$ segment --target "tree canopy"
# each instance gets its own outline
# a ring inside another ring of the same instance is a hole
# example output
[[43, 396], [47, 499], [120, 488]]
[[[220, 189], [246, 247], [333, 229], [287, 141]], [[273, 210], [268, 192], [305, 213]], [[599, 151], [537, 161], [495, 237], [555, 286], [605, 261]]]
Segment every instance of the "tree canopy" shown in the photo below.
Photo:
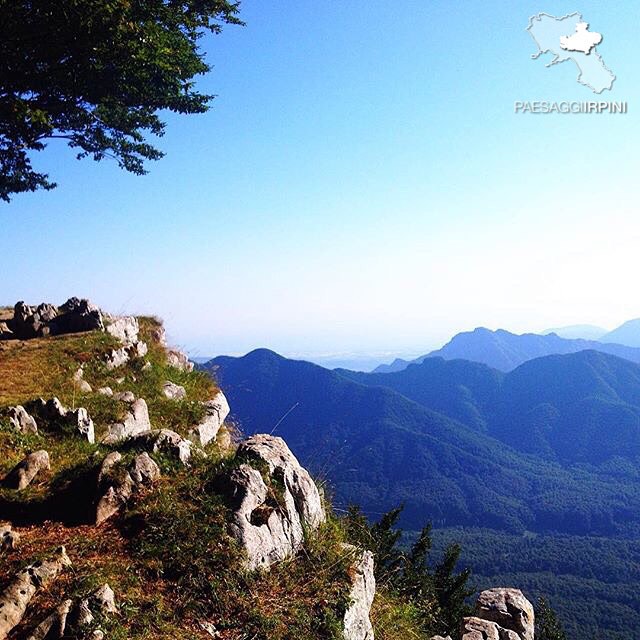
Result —
[[62, 139], [77, 151], [77, 158], [115, 159], [121, 168], [136, 174], [146, 174], [145, 161], [159, 159], [164, 154], [147, 141], [147, 134], [162, 135], [165, 125], [158, 115], [162, 109], [184, 114], [205, 113], [214, 96], [198, 93], [193, 78], [210, 70], [198, 43], [207, 32], [219, 33], [224, 24], [243, 24], [239, 18], [239, 2], [217, 0], [0, 0], [0, 186], [0, 198], [8, 202], [12, 194], [56, 187], [48, 175], [33, 169], [31, 154], [45, 148], [47, 140]]

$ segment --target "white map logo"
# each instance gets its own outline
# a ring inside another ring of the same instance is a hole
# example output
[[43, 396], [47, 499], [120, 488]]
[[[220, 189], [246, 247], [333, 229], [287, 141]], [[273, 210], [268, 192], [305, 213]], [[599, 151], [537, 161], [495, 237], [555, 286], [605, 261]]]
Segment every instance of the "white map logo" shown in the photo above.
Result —
[[607, 67], [596, 48], [603, 40], [603, 35], [589, 30], [590, 26], [579, 12], [561, 17], [552, 16], [544, 12], [531, 17], [527, 30], [537, 45], [538, 51], [531, 57], [536, 60], [545, 54], [551, 54], [554, 58], [545, 66], [549, 67], [571, 60], [578, 68], [578, 74], [577, 81], [590, 89], [596, 94], [600, 94], [606, 90], [611, 90], [616, 77]]

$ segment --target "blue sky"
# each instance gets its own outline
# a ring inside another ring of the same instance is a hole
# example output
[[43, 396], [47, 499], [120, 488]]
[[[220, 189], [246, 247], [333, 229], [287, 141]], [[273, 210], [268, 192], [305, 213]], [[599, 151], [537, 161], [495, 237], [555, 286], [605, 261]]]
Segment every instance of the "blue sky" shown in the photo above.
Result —
[[[396, 4], [373, 1], [332, 2], [243, 0], [244, 28], [232, 27], [204, 44], [215, 71], [201, 81], [201, 89], [219, 94], [209, 114], [170, 118], [166, 136], [158, 142], [168, 155], [141, 178], [125, 174], [109, 163], [78, 162], [64, 145], [52, 145], [35, 159], [61, 185], [53, 192], [22, 195], [0, 208], [2, 262], [0, 303], [60, 301], [73, 294], [87, 296], [111, 311], [153, 312], [164, 318], [174, 341], [196, 354], [238, 353], [263, 345], [287, 354], [350, 352], [421, 353], [459, 331], [481, 325], [522, 331], [585, 322], [612, 327], [640, 313], [636, 290], [640, 263], [640, 218], [637, 211], [640, 90], [637, 39], [640, 5], [630, 2], [442, 2], [412, 1]], [[590, 100], [596, 96], [576, 82], [577, 70], [570, 62], [547, 69], [545, 59], [531, 60], [536, 47], [525, 30], [530, 16], [543, 11], [557, 16], [579, 11], [605, 38], [598, 50], [618, 78], [607, 98], [629, 102], [627, 116], [534, 116], [513, 114], [515, 100]]]

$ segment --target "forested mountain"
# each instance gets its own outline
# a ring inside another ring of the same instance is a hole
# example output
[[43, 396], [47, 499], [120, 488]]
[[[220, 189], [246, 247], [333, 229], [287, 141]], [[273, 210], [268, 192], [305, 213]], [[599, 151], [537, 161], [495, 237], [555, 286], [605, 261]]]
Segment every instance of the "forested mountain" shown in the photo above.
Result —
[[498, 583], [523, 585], [530, 597], [547, 596], [560, 611], [572, 639], [635, 640], [640, 617], [640, 559], [637, 540], [640, 536], [640, 465], [638, 461], [640, 424], [640, 366], [613, 356], [591, 351], [530, 361], [508, 374], [478, 363], [431, 358], [393, 374], [365, 374], [341, 370], [329, 371], [308, 363], [289, 360], [261, 349], [242, 358], [219, 357], [207, 364], [229, 395], [235, 420], [245, 432], [272, 431], [285, 437], [299, 457], [318, 475], [327, 479], [339, 509], [358, 501], [372, 517], [404, 501], [405, 527], [415, 530], [429, 520], [437, 527], [434, 537], [436, 550], [453, 540], [463, 543], [463, 563], [471, 565], [480, 587]]
[[531, 334], [518, 335], [501, 329], [494, 331], [484, 328], [478, 328], [473, 331], [460, 333], [439, 350], [434, 351], [411, 362], [397, 359], [390, 365], [382, 365], [374, 370], [374, 373], [390, 373], [402, 370], [410, 364], [423, 362], [426, 358], [441, 357], [447, 360], [462, 359], [482, 363], [501, 371], [508, 372], [530, 360], [550, 355], [561, 355], [575, 353], [586, 350], [594, 350], [623, 358], [640, 364], [640, 348], [616, 344], [606, 336], [599, 341], [562, 338], [554, 333], [545, 335]]
[[[439, 526], [466, 525], [493, 527], [516, 532], [526, 530], [577, 533], [621, 534], [636, 531], [640, 522], [640, 493], [632, 453], [633, 436], [629, 430], [630, 441], [616, 449], [613, 444], [619, 433], [612, 433], [612, 455], [605, 460], [602, 445], [596, 457], [601, 466], [588, 465], [580, 467], [562, 457], [564, 440], [555, 434], [538, 444], [517, 450], [524, 438], [513, 421], [513, 434], [505, 433], [506, 416], [516, 408], [503, 400], [505, 387], [521, 400], [524, 414], [537, 416], [535, 399], [527, 397], [521, 386], [521, 372], [506, 376], [481, 365], [433, 360], [409, 368], [403, 375], [423, 370], [429, 373], [416, 385], [402, 384], [403, 394], [396, 389], [380, 387], [376, 373], [370, 376], [371, 387], [364, 384], [368, 375], [329, 371], [309, 363], [288, 360], [270, 351], [257, 350], [242, 358], [219, 357], [205, 365], [216, 377], [230, 398], [233, 416], [246, 433], [275, 431], [288, 441], [294, 451], [314, 472], [328, 478], [340, 505], [356, 502], [372, 515], [406, 501], [405, 526], [417, 528], [429, 519]], [[618, 359], [592, 354], [579, 354], [575, 367], [603, 366], [640, 368]], [[552, 358], [547, 374], [534, 371], [532, 375], [565, 375], [566, 363], [560, 358], [557, 366]], [[572, 393], [570, 384], [565, 391], [558, 389], [558, 402]], [[630, 385], [625, 394], [632, 396], [631, 380], [618, 373]], [[493, 416], [493, 407], [500, 407], [499, 419]], [[387, 374], [391, 381], [401, 374]]]

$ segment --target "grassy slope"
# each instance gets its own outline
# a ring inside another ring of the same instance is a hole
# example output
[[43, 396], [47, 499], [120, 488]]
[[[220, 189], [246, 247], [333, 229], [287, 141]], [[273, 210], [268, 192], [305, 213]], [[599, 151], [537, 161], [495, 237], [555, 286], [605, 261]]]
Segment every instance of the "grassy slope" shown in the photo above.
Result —
[[[22, 624], [10, 638], [18, 638], [64, 598], [81, 594], [106, 581], [114, 588], [121, 609], [118, 616], [102, 623], [111, 640], [153, 638], [208, 638], [196, 623], [200, 620], [212, 621], [221, 631], [222, 640], [309, 638], [338, 638], [348, 590], [347, 572], [349, 561], [340, 545], [346, 539], [338, 520], [332, 517], [318, 533], [309, 537], [301, 556], [277, 566], [268, 573], [246, 574], [239, 570], [240, 552], [226, 533], [227, 512], [211, 488], [211, 482], [221, 470], [234, 462], [232, 453], [219, 451], [215, 444], [208, 448], [209, 457], [184, 470], [158, 457], [164, 475], [157, 488], [130, 504], [125, 513], [98, 527], [87, 524], [89, 514], [81, 506], [92, 498], [95, 471], [109, 448], [89, 444], [74, 437], [41, 432], [27, 437], [13, 432], [5, 418], [0, 418], [0, 478], [29, 451], [44, 448], [50, 453], [52, 469], [21, 494], [0, 488], [0, 518], [11, 518], [23, 540], [16, 552], [0, 554], [0, 589], [17, 570], [64, 543], [75, 566], [35, 598]], [[143, 371], [143, 361], [134, 361], [112, 372], [103, 365], [104, 354], [117, 344], [110, 336], [98, 332], [19, 342], [0, 342], [0, 408], [35, 399], [56, 396], [68, 407], [86, 406], [95, 423], [98, 443], [108, 424], [121, 417], [127, 405], [96, 393], [80, 395], [72, 376], [82, 364], [85, 378], [95, 390], [103, 386], [130, 391], [148, 402], [153, 428], [167, 427], [185, 434], [201, 412], [198, 401], [209, 399], [217, 389], [208, 375], [198, 372], [187, 373], [168, 367], [163, 347], [152, 339], [157, 320], [141, 317], [141, 336], [151, 347], [146, 359], [153, 365]], [[412, 629], [413, 611], [380, 589], [372, 614], [379, 640], [424, 639]], [[186, 387], [187, 399], [176, 403], [161, 396], [161, 385], [167, 379]]]

